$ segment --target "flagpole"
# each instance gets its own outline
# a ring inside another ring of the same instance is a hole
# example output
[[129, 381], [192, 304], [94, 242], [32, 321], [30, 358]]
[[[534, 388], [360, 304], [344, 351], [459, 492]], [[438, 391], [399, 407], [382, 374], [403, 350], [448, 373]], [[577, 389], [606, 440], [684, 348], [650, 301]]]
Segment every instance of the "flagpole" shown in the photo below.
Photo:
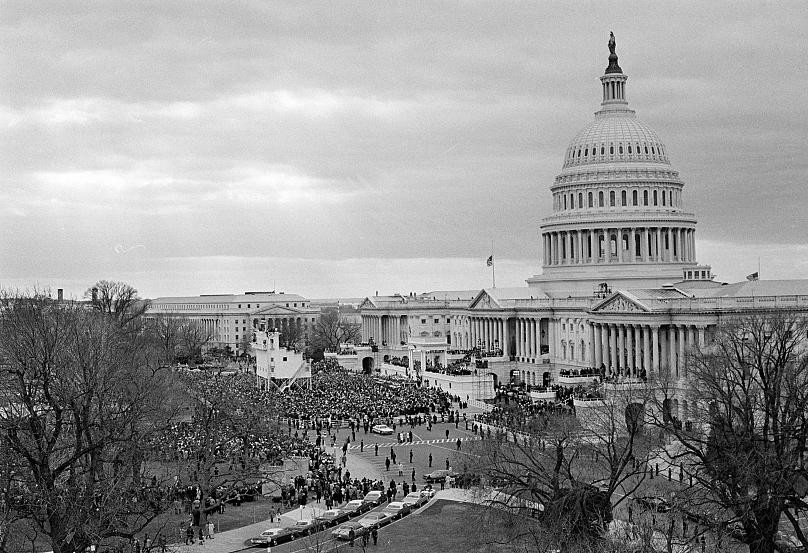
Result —
[[492, 270], [492, 288], [495, 288], [495, 269], [494, 248], [494, 242], [492, 238], [491, 244], [491, 248]]

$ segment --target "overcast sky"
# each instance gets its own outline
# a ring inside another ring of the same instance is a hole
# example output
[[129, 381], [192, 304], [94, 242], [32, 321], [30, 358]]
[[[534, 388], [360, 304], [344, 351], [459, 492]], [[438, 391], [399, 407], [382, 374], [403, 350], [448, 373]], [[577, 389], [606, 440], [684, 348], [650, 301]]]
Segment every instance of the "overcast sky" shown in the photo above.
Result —
[[658, 132], [684, 182], [685, 207], [698, 215], [697, 255], [724, 280], [739, 280], [761, 266], [762, 278], [808, 278], [808, 10], [803, 2], [428, 2], [160, 2], [3, 2], [0, 17], [0, 287], [51, 286], [76, 296], [101, 277], [128, 281], [147, 296], [279, 289], [319, 297], [491, 286], [485, 262], [494, 241], [498, 285], [518, 286], [540, 269], [539, 221], [552, 208], [549, 187], [560, 170], [566, 145], [600, 106], [600, 77], [607, 64], [609, 30], [614, 30], [621, 67], [628, 76], [627, 97], [636, 114]]

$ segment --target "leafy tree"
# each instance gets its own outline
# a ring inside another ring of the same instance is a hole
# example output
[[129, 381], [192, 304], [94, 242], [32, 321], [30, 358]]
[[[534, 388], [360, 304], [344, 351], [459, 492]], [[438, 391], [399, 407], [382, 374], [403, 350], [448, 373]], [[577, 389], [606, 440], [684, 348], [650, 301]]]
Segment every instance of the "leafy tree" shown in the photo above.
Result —
[[153, 434], [161, 429], [172, 415], [170, 396], [163, 396], [170, 373], [160, 370], [149, 340], [120, 326], [120, 320], [76, 304], [54, 302], [42, 293], [19, 297], [6, 296], [0, 300], [0, 399], [0, 447], [14, 474], [9, 484], [16, 493], [5, 493], [6, 508], [47, 537], [54, 553], [70, 553], [134, 536], [163, 510], [165, 497], [158, 474], [150, 473], [142, 458]]
[[751, 553], [769, 553], [775, 550], [781, 517], [785, 514], [801, 544], [808, 545], [798, 522], [797, 511], [806, 509], [804, 456], [808, 434], [808, 364], [806, 356], [806, 320], [789, 314], [766, 314], [735, 319], [719, 326], [712, 344], [692, 354], [688, 359], [689, 385], [687, 394], [692, 425], [672, 425], [667, 414], [673, 383], [656, 393], [655, 424], [670, 433], [674, 441], [668, 452], [695, 480], [687, 500], [707, 513], [718, 531], [724, 531], [729, 523], [738, 525], [735, 535], [748, 545]]

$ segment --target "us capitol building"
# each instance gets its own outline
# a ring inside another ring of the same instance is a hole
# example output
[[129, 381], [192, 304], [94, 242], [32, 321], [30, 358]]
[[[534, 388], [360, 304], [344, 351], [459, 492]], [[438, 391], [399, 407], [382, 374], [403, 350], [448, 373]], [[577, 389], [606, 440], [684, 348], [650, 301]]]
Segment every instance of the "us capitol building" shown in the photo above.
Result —
[[[710, 266], [696, 261], [696, 215], [684, 209], [684, 181], [671, 164], [667, 149], [657, 133], [635, 115], [628, 102], [627, 75], [620, 69], [612, 35], [608, 66], [601, 78], [601, 106], [593, 121], [575, 135], [565, 152], [562, 169], [551, 186], [553, 213], [541, 222], [542, 273], [527, 279], [528, 287], [434, 292], [419, 294], [367, 297], [361, 305], [363, 345], [341, 353], [342, 363], [353, 357], [357, 370], [373, 371], [402, 368], [408, 376], [423, 378], [427, 384], [449, 388], [451, 379], [421, 370], [423, 364], [444, 366], [473, 354], [477, 380], [483, 375], [500, 383], [518, 382], [538, 390], [553, 385], [591, 384], [594, 375], [624, 382], [653, 381], [655, 375], [665, 374], [674, 379], [687, 379], [686, 354], [690, 348], [709, 343], [717, 325], [730, 317], [776, 310], [808, 311], [808, 280], [767, 281], [750, 274], [751, 280], [730, 284], [714, 281]], [[486, 397], [494, 386], [465, 387], [455, 380], [455, 393]], [[672, 415], [688, 421], [687, 397], [678, 397], [671, 402]]]

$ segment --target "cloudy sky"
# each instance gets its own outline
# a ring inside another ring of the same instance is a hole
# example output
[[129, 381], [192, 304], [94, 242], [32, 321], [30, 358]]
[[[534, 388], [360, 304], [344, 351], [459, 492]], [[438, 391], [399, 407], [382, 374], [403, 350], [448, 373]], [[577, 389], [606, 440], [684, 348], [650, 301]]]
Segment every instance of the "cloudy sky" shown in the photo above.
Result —
[[697, 253], [724, 280], [740, 280], [761, 265], [763, 278], [808, 278], [808, 13], [803, 2], [355, 2], [160, 2], [3, 2], [0, 17], [0, 288], [50, 286], [77, 295], [98, 278], [127, 280], [147, 296], [277, 289], [318, 297], [481, 287], [491, 284], [484, 262], [494, 241], [498, 285], [519, 285], [540, 270], [539, 221], [551, 208], [549, 186], [560, 169], [566, 144], [598, 108], [609, 31], [614, 29], [631, 107], [660, 134], [684, 182], [686, 207], [698, 214]]

